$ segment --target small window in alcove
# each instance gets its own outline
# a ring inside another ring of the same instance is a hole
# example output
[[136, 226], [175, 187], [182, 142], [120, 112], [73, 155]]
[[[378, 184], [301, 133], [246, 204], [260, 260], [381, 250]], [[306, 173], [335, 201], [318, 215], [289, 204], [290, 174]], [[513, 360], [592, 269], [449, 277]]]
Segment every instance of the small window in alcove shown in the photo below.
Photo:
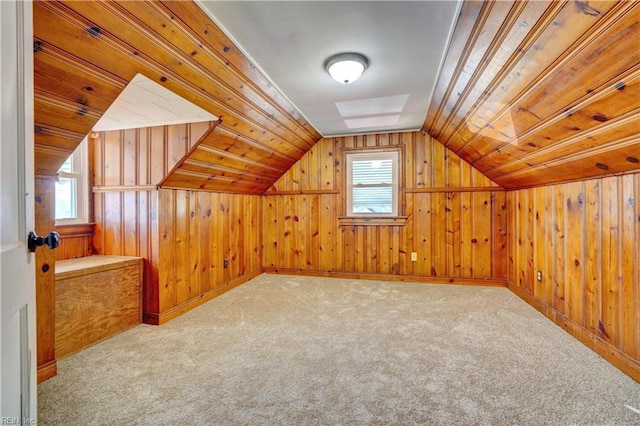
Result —
[[88, 171], [87, 138], [85, 138], [59, 169], [56, 177], [55, 190], [55, 219], [57, 224], [74, 223], [86, 223], [88, 219]]

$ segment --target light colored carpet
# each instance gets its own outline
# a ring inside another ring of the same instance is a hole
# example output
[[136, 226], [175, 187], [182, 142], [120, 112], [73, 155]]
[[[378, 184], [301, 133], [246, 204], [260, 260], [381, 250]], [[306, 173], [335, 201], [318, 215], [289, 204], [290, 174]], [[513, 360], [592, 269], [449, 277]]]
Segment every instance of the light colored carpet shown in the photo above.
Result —
[[263, 275], [160, 327], [142, 325], [58, 362], [58, 376], [38, 386], [39, 424], [72, 425], [266, 424], [293, 425], [336, 424], [640, 424], [640, 393], [640, 386], [596, 355], [506, 289], [270, 275]]

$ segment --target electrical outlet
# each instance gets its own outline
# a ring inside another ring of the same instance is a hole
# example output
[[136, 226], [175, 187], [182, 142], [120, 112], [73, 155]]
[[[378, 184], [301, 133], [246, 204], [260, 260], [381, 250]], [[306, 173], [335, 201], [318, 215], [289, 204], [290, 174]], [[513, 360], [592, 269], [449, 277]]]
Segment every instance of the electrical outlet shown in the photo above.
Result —
[[417, 260], [417, 252], [411, 252], [411, 260], [412, 262], [416, 262]]
[[224, 258], [223, 262], [223, 266], [224, 268], [228, 268], [229, 264], [229, 260], [228, 258]]
[[537, 272], [537, 280], [538, 282], [542, 282], [543, 276], [542, 277], [542, 272], [543, 271], [539, 270]]

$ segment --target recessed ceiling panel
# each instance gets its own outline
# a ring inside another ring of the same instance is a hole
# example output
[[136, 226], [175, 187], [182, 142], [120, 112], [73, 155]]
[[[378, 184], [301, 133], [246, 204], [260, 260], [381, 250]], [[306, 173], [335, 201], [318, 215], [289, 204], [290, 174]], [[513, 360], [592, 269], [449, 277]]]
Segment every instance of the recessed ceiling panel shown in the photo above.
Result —
[[402, 112], [410, 94], [402, 94], [404, 95], [391, 96], [340, 102], [335, 103], [342, 117], [346, 117], [361, 116], [379, 114], [398, 113]]
[[382, 128], [389, 128], [397, 125], [400, 115], [389, 115], [387, 116], [380, 116], [361, 118], [349, 119], [345, 120], [345, 123], [349, 129], [355, 130], [360, 129], [367, 129], [367, 131], [371, 129]]
[[[422, 127], [440, 66], [461, 2], [457, 1], [294, 1], [290, 2], [264, 1], [199, 1], [200, 5], [244, 52], [291, 101], [323, 136], [333, 136], [366, 132], [362, 127], [349, 127], [343, 118], [363, 115], [397, 113], [399, 119], [386, 127], [375, 127], [376, 131], [414, 130]], [[369, 66], [359, 80], [347, 85], [338, 83], [331, 78], [323, 67], [327, 58], [342, 52], [356, 52], [365, 55], [369, 61]], [[386, 105], [380, 99], [387, 99], [390, 104]]]

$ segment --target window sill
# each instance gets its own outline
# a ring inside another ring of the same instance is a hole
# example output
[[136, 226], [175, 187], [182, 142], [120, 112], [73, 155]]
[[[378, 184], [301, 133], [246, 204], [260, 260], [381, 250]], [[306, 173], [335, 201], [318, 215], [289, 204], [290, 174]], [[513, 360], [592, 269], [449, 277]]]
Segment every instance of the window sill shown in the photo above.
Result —
[[338, 219], [339, 226], [367, 225], [370, 226], [402, 226], [406, 225], [407, 220], [407, 216], [385, 217], [361, 217], [340, 216]]

